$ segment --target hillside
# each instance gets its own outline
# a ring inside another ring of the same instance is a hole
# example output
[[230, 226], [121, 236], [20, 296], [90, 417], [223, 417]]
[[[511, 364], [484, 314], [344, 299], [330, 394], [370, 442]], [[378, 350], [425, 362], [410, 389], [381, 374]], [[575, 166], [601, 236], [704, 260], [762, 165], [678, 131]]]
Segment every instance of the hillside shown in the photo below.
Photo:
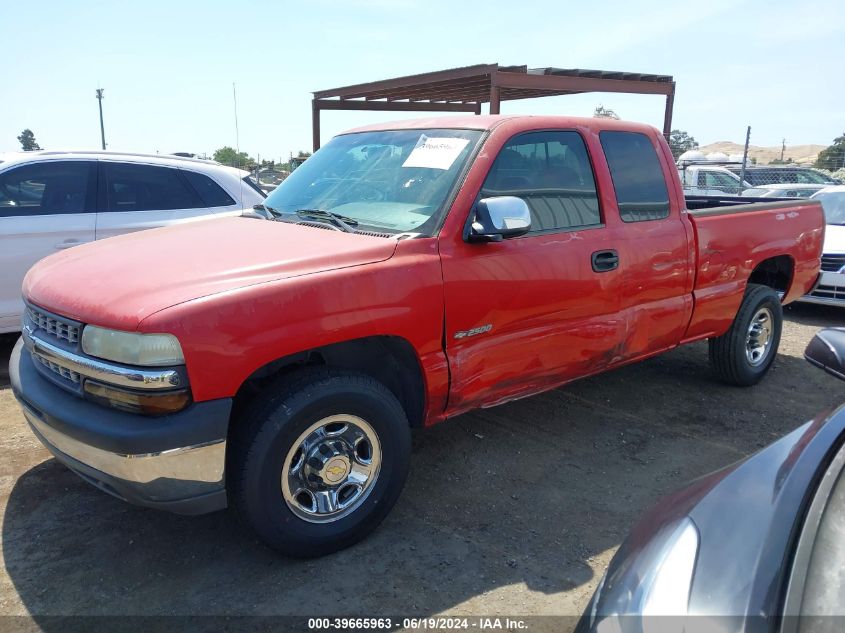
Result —
[[[792, 158], [794, 162], [802, 164], [815, 162], [819, 152], [827, 146], [810, 144], [787, 146], [784, 155], [785, 159]], [[749, 157], [756, 158], [758, 164], [767, 164], [781, 156], [781, 146], [769, 147], [764, 147], [749, 145]], [[742, 154], [744, 145], [726, 141], [721, 141], [702, 146], [698, 149], [706, 153], [721, 152], [727, 154]]]

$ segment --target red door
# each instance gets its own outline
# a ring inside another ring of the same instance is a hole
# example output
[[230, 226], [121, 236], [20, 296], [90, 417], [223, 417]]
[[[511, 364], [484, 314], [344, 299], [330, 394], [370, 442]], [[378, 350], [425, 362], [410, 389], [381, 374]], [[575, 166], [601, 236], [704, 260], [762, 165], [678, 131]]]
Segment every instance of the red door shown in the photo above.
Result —
[[[440, 243], [445, 293], [445, 344], [451, 372], [449, 414], [534, 393], [608, 367], [620, 354], [619, 346], [624, 339], [627, 323], [621, 309], [625, 280], [618, 255], [621, 223], [602, 208], [584, 138], [588, 131], [572, 129], [526, 132], [509, 138], [497, 155], [482, 185], [479, 197], [514, 195], [525, 199], [531, 211], [532, 227], [530, 234], [496, 243], [469, 244], [459, 236], [444, 236]], [[500, 144], [491, 139], [487, 147]]]
[[665, 175], [675, 168], [661, 153], [657, 133], [611, 130], [603, 130], [598, 135], [602, 151], [596, 152], [606, 164], [597, 168], [603, 172], [606, 168], [611, 178], [605, 198], [607, 212], [622, 220], [620, 236], [617, 246], [625, 281], [620, 288], [620, 312], [626, 322], [624, 339], [612, 364], [619, 364], [663, 351], [677, 345], [683, 336], [690, 319], [692, 307], [691, 289], [692, 281], [693, 244], [685, 229], [690, 223], [682, 221], [679, 201], [670, 199]]

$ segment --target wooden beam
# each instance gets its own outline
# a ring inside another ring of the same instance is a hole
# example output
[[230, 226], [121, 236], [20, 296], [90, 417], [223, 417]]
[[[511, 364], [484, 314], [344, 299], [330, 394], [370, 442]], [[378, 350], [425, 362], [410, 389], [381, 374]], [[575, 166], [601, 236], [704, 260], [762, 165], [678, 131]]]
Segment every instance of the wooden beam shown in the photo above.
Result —
[[361, 101], [314, 99], [312, 104], [319, 110], [346, 110], [393, 111], [448, 112], [476, 112], [479, 104], [473, 103], [452, 103], [377, 101]]
[[329, 97], [336, 97], [349, 96], [353, 94], [370, 94], [375, 91], [399, 89], [417, 85], [494, 73], [498, 67], [498, 64], [482, 64], [471, 66], [402, 77], [372, 82], [313, 92], [315, 99], [323, 99]]
[[517, 88], [543, 90], [559, 90], [575, 92], [608, 92], [668, 95], [674, 92], [674, 85], [670, 82], [656, 82], [608, 79], [552, 75], [536, 75], [516, 73], [496, 72], [493, 78], [493, 83], [504, 88]]

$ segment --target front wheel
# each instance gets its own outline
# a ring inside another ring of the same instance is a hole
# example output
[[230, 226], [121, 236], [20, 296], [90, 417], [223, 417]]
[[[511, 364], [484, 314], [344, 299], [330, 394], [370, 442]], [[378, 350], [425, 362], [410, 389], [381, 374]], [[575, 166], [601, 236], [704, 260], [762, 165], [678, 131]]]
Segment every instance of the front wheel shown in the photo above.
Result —
[[409, 425], [404, 411], [395, 397], [384, 385], [365, 375], [346, 371], [318, 368], [281, 379], [244, 414], [233, 433], [227, 480], [232, 507], [265, 543], [285, 554], [298, 557], [320, 556], [347, 547], [369, 534], [385, 517], [396, 502], [407, 476], [411, 445]]
[[769, 287], [756, 284], [748, 284], [744, 297], [731, 328], [723, 335], [709, 340], [709, 353], [712, 366], [719, 379], [726, 383], [741, 386], [749, 386], [758, 383], [769, 369], [777, 353], [782, 331], [783, 315], [782, 306], [776, 292]]

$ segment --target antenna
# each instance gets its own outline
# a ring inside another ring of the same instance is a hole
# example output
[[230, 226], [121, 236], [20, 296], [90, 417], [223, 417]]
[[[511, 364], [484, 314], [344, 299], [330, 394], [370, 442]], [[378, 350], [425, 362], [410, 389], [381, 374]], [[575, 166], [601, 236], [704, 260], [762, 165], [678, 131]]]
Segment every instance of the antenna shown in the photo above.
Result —
[[237, 106], [236, 85], [233, 81], [233, 91], [234, 113], [235, 126], [236, 138], [236, 152], [240, 155], [239, 144], [239, 136], [238, 121]]

